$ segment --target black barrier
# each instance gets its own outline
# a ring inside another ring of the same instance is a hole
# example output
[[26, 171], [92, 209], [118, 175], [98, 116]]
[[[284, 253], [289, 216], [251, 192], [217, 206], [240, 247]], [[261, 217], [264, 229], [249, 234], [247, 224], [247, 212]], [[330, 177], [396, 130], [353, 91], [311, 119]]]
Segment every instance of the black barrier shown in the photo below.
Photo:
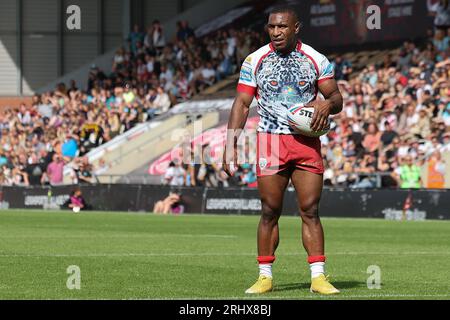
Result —
[[[151, 212], [155, 203], [167, 197], [170, 191], [175, 191], [181, 194], [186, 213], [225, 214], [235, 214], [256, 215], [260, 214], [261, 206], [258, 190], [246, 188], [213, 188], [189, 187], [173, 188], [166, 186], [151, 185], [107, 184], [105, 185], [82, 185], [81, 189], [88, 204], [92, 205], [94, 210], [109, 211], [136, 211]], [[320, 215], [324, 217], [358, 217], [381, 218], [396, 220], [405, 219], [409, 220], [442, 219], [450, 219], [450, 189], [435, 190], [367, 189], [332, 189], [323, 189], [322, 199], [320, 203]], [[3, 208], [55, 209], [60, 207], [69, 197], [75, 186], [61, 186], [50, 187], [0, 187], [1, 196], [0, 200]], [[283, 207], [283, 215], [298, 215], [298, 206], [295, 190], [291, 188], [285, 192]], [[406, 202], [410, 202], [410, 207], [405, 207]]]
[[[182, 196], [182, 200], [186, 211], [190, 212], [201, 213], [204, 193], [204, 188], [189, 188], [185, 187], [177, 188], [173, 188], [165, 186], [152, 185], [114, 184], [103, 184], [101, 185], [82, 185], [80, 188], [87, 203], [91, 205], [94, 210], [107, 211], [142, 211], [151, 212], [155, 203], [167, 197], [170, 191], [179, 192]], [[47, 186], [42, 187], [38, 186], [32, 187], [1, 187], [2, 198], [1, 199], [3, 208], [21, 208], [38, 209], [47, 208], [51, 209], [58, 208], [69, 198], [71, 193], [76, 188], [73, 186], [55, 186], [51, 187]]]
[[[320, 206], [320, 211], [322, 216], [338, 217], [360, 217], [383, 218], [394, 220], [399, 220], [403, 218], [410, 220], [439, 219], [450, 219], [450, 190], [392, 190], [386, 189], [372, 190], [332, 189], [324, 190]], [[411, 196], [411, 205], [409, 209], [404, 209], [408, 196]]]

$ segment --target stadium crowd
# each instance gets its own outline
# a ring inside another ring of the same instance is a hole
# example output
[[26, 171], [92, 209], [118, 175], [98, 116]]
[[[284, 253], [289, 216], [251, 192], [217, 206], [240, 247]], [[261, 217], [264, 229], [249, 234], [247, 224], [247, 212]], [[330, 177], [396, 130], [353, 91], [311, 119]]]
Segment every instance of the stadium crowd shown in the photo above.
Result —
[[175, 38], [170, 42], [166, 41], [160, 22], [156, 19], [146, 33], [141, 31], [139, 26], [135, 25], [129, 37], [129, 46], [127, 51], [123, 47], [118, 49], [114, 57], [113, 72], [120, 80], [128, 81], [134, 88], [142, 88], [147, 96], [151, 106], [155, 109], [166, 110], [170, 106], [168, 102], [162, 105], [154, 102], [154, 91], [159, 91], [167, 93], [171, 104], [186, 100], [220, 80], [236, 72], [245, 57], [265, 42], [264, 34], [248, 30], [236, 30], [232, 28], [217, 31], [200, 38], [196, 37], [193, 30], [186, 21], [177, 22], [177, 30]]
[[[264, 33], [248, 30], [222, 29], [199, 39], [186, 21], [177, 23], [178, 30], [174, 39], [167, 41], [159, 21], [155, 21], [144, 33], [137, 24], [129, 35], [128, 45], [117, 50], [112, 63], [112, 72], [108, 75], [93, 65], [89, 73], [86, 90], [79, 89], [74, 81], [67, 87], [63, 84], [58, 85], [54, 91], [35, 95], [30, 106], [23, 104], [17, 109], [10, 109], [0, 115], [1, 146], [0, 151], [0, 185], [62, 184], [64, 166], [71, 168], [72, 183], [90, 183], [95, 181], [94, 170], [84, 154], [135, 126], [167, 111], [174, 104], [186, 100], [227, 76], [236, 73], [245, 57], [265, 43]], [[377, 184], [375, 173], [382, 172], [382, 186], [421, 186], [419, 168], [430, 158], [431, 184], [427, 187], [441, 187], [443, 183], [443, 152], [450, 151], [450, 112], [449, 89], [450, 63], [450, 31], [443, 27], [430, 32], [428, 41], [421, 43], [406, 41], [397, 55], [388, 55], [381, 63], [369, 65], [362, 70], [354, 70], [350, 62], [339, 56], [334, 59], [335, 75], [345, 102], [343, 111], [333, 119], [331, 132], [322, 138], [323, 152], [326, 168], [324, 178], [326, 186], [373, 187]], [[219, 166], [211, 163], [179, 164], [174, 162], [168, 170], [163, 182], [174, 185], [239, 185], [254, 186], [256, 181], [254, 165], [246, 164], [240, 166], [236, 177], [228, 178]]]
[[[400, 49], [398, 55], [386, 55], [381, 63], [369, 65], [358, 73], [352, 69], [352, 64], [341, 56], [337, 56], [332, 62], [335, 70], [335, 76], [344, 99], [343, 111], [332, 119], [330, 132], [322, 138], [322, 152], [326, 169], [324, 175], [325, 185], [357, 188], [390, 187], [398, 186], [404, 188], [415, 187], [444, 188], [445, 163], [442, 154], [450, 151], [450, 102], [449, 98], [450, 56], [450, 29], [440, 28], [430, 32], [427, 41], [418, 44], [407, 40]], [[228, 178], [220, 167], [212, 163], [204, 163], [196, 167], [186, 164], [184, 168], [178, 165], [179, 184], [195, 185], [202, 184], [216, 186], [241, 185], [254, 186], [256, 179], [254, 165], [245, 164], [238, 169], [236, 177]], [[426, 186], [421, 179], [421, 167], [427, 163], [428, 182]], [[173, 172], [170, 168], [164, 182], [170, 183]]]
[[450, 56], [449, 43], [450, 39], [448, 31], [438, 29], [425, 43], [417, 45], [413, 42], [406, 41], [397, 56], [386, 56], [379, 65], [370, 65], [362, 70], [356, 77], [350, 79], [351, 66], [339, 57], [334, 61], [336, 76], [344, 101], [343, 112], [334, 120], [334, 128], [323, 140], [323, 155], [327, 165], [325, 180], [328, 185], [359, 187], [376, 187], [376, 178], [370, 174], [377, 172], [385, 173], [382, 179], [382, 186], [427, 187], [420, 180], [420, 169], [427, 160], [435, 165], [428, 170], [428, 187], [443, 187], [444, 183], [445, 166], [441, 154], [450, 151], [450, 105], [449, 94]]
[[89, 73], [86, 89], [80, 89], [73, 80], [68, 87], [61, 83], [53, 91], [34, 95], [30, 106], [23, 104], [17, 109], [6, 110], [0, 117], [1, 146], [0, 151], [0, 185], [29, 185], [48, 184], [57, 185], [63, 183], [63, 172], [65, 164], [71, 168], [71, 179], [73, 183], [83, 182], [87, 183], [94, 182], [93, 169], [84, 155], [92, 149], [137, 125], [165, 112], [173, 105], [189, 98], [227, 76], [234, 73], [245, 57], [263, 43], [264, 37], [259, 33], [252, 31], [221, 30], [198, 39], [186, 20], [178, 22], [176, 37], [171, 41], [166, 41], [160, 22], [156, 20], [144, 33], [137, 24], [130, 33], [127, 44], [116, 51], [112, 63], [112, 72], [108, 75], [93, 64]]

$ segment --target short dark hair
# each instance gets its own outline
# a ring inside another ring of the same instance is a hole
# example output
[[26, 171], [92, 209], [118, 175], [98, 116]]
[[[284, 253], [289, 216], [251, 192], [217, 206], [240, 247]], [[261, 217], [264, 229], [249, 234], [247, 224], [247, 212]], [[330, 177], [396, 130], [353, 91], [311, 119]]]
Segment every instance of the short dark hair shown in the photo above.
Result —
[[296, 10], [293, 6], [287, 5], [279, 5], [272, 8], [269, 13], [269, 17], [271, 14], [280, 13], [287, 13], [291, 14], [294, 18], [296, 22], [300, 22], [300, 20], [298, 14]]

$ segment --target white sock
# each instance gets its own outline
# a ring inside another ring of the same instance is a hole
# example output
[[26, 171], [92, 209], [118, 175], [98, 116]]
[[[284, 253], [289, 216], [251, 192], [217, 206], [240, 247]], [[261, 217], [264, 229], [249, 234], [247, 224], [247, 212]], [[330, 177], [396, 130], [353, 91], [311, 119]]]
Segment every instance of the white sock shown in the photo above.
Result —
[[268, 264], [259, 264], [259, 269], [260, 273], [258, 274], [268, 277], [272, 278], [272, 263]]
[[317, 277], [322, 274], [324, 274], [324, 270], [325, 262], [314, 262], [316, 263], [311, 263], [310, 266], [311, 274], [311, 278], [313, 278]]

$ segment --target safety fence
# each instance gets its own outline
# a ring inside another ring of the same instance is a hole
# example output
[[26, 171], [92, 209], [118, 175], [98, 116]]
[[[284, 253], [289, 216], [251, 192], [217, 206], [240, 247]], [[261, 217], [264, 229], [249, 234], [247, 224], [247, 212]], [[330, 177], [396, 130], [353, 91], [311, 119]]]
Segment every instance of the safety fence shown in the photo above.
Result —
[[[152, 212], [154, 204], [158, 201], [167, 197], [170, 191], [180, 192], [185, 214], [193, 213], [216, 214], [234, 214], [259, 215], [261, 207], [258, 189], [241, 188], [213, 188], [191, 187], [171, 188], [167, 186], [132, 184], [106, 184], [102, 185], [84, 185], [80, 186], [84, 197], [93, 210], [112, 211]], [[322, 217], [352, 217], [381, 218], [395, 220], [401, 220], [450, 219], [450, 189], [415, 189], [411, 190], [401, 189], [370, 189], [324, 188], [319, 210]], [[0, 187], [0, 208], [59, 209], [69, 197], [75, 186], [59, 186], [57, 187]], [[283, 215], [298, 215], [298, 204], [294, 188], [289, 188], [285, 194], [283, 206]]]

